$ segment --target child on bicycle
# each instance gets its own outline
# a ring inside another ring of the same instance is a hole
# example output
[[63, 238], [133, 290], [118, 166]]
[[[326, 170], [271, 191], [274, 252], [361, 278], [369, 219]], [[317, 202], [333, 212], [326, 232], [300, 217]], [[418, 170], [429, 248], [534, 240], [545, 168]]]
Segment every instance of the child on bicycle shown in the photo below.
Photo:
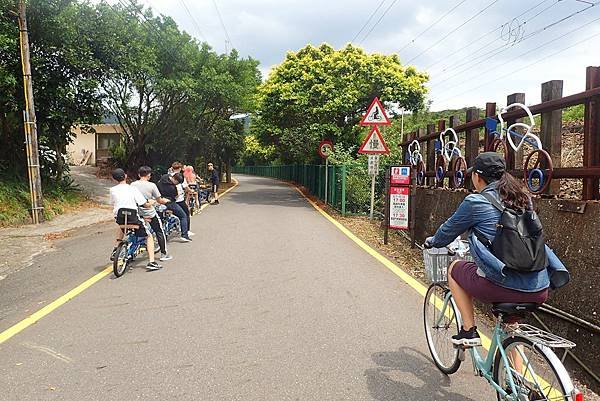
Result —
[[452, 336], [452, 342], [457, 345], [468, 346], [477, 346], [482, 344], [474, 320], [473, 297], [486, 304], [499, 303], [544, 303], [548, 297], [548, 288], [558, 288], [566, 284], [570, 279], [568, 271], [551, 249], [545, 246], [549, 266], [539, 271], [523, 272], [509, 269], [478, 239], [477, 235], [483, 235], [491, 242], [496, 234], [501, 212], [487, 200], [483, 194], [489, 194], [502, 203], [504, 207], [516, 210], [523, 210], [532, 208], [531, 200], [522, 183], [507, 173], [505, 161], [500, 154], [493, 152], [485, 152], [477, 156], [469, 171], [476, 193], [467, 196], [452, 216], [439, 228], [434, 236], [426, 239], [425, 248], [442, 248], [448, 245], [464, 232], [469, 232], [469, 245], [475, 263], [467, 261], [455, 261], [448, 267], [448, 282], [452, 295], [463, 318], [463, 326], [457, 335]]
[[[135, 235], [139, 238], [146, 238], [146, 245], [149, 261], [146, 267], [149, 271], [157, 270], [163, 267], [155, 261], [154, 245], [154, 241], [149, 229], [147, 227], [148, 223], [138, 215], [138, 207], [150, 208], [156, 203], [153, 199], [148, 200], [143, 196], [139, 190], [131, 186], [127, 182], [127, 176], [123, 169], [118, 168], [112, 171], [112, 177], [119, 183], [110, 189], [110, 198], [116, 223], [120, 226], [125, 224], [125, 220], [122, 211], [125, 210], [135, 211], [127, 220], [127, 225], [136, 225]], [[112, 252], [111, 256], [111, 260], [115, 260], [115, 253], [118, 245], [123, 238], [124, 234], [124, 229], [118, 227], [115, 247]]]

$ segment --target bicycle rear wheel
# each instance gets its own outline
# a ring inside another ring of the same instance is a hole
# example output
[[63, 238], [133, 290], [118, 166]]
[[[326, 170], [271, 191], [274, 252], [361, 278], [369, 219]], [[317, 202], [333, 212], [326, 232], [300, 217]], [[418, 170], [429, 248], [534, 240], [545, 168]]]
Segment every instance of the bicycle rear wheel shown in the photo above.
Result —
[[113, 272], [116, 277], [120, 277], [124, 274], [127, 269], [127, 266], [129, 262], [128, 252], [129, 242], [127, 241], [122, 241], [117, 247], [115, 253], [115, 257], [113, 263]]
[[[547, 347], [536, 344], [526, 338], [517, 336], [507, 338], [502, 342], [507, 358], [509, 367], [504, 364], [499, 349], [495, 354], [493, 371], [493, 379], [499, 386], [516, 400], [539, 401], [566, 401], [570, 399], [573, 386], [564, 367], [556, 355]], [[515, 387], [516, 394], [514, 394], [510, 384], [511, 376]], [[505, 399], [497, 391], [497, 400], [502, 401]]]
[[451, 341], [451, 336], [457, 334], [460, 328], [459, 316], [456, 307], [451, 297], [444, 308], [444, 301], [449, 290], [440, 284], [435, 283], [430, 286], [426, 294], [424, 302], [424, 326], [428, 347], [434, 362], [440, 371], [446, 374], [451, 374], [456, 372], [460, 366], [461, 362], [459, 355], [460, 350], [454, 347]]

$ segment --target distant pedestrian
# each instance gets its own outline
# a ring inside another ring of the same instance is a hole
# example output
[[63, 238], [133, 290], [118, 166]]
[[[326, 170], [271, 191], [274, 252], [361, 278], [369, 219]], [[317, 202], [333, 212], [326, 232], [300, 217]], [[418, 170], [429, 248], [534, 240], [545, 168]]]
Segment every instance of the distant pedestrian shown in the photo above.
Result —
[[219, 172], [214, 168], [213, 163], [208, 163], [208, 170], [210, 174], [211, 192], [213, 193], [213, 197], [214, 199], [213, 204], [219, 204], [219, 197], [218, 192], [220, 181], [220, 179]]

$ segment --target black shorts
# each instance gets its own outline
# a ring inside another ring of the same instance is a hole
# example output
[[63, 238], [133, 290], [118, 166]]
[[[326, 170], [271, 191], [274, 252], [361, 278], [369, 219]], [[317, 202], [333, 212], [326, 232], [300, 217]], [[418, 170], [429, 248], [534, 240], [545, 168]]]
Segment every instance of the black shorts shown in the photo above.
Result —
[[[127, 217], [127, 226], [137, 226], [134, 232], [137, 238], [145, 238], [149, 236], [149, 231], [147, 228], [147, 224], [144, 220], [140, 218], [136, 211], [132, 209], [119, 209], [115, 218], [116, 223], [121, 226], [125, 224], [125, 217], [121, 212], [126, 211], [130, 213]], [[124, 227], [120, 231], [125, 232]]]
[[218, 191], [219, 186], [216, 184], [212, 184], [211, 189], [211, 190], [213, 193], [217, 193]]

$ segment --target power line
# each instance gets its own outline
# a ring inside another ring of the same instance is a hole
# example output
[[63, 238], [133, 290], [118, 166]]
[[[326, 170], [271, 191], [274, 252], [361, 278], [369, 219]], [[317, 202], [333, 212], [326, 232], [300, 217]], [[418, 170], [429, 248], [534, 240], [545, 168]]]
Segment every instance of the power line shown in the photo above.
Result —
[[[438, 86], [445, 82], [462, 74], [470, 70], [476, 65], [480, 64], [488, 59], [487, 56], [492, 55], [496, 56], [512, 48], [505, 45], [501, 45], [475, 57], [454, 65], [452, 69], [447, 70], [446, 74], [442, 73], [441, 75], [443, 76], [458, 69], [463, 66], [468, 65], [467, 67], [444, 79], [444, 82], [442, 82], [432, 85], [432, 87]], [[586, 11], [600, 3], [599, 1], [589, 6], [549, 24], [523, 37], [518, 43], [519, 44], [543, 32], [548, 29], [557, 25], [581, 13]], [[482, 61], [475, 62], [480, 59]]]
[[[532, 50], [538, 50], [565, 37], [590, 25], [598, 21], [600, 21], [600, 17], [597, 18], [586, 23], [559, 36], [540, 45], [538, 45], [533, 49], [528, 50], [520, 55], [516, 56], [516, 58], [524, 57], [531, 53]], [[470, 77], [470, 80], [483, 76], [492, 71], [503, 66], [503, 64], [496, 64], [496, 65], [487, 70], [483, 73]], [[464, 84], [460, 83], [450, 87], [443, 90], [442, 94], [446, 93], [455, 88], [462, 86]]]
[[[462, 52], [479, 42], [490, 35], [504, 28], [509, 23], [505, 22], [499, 26], [489, 31], [460, 49], [456, 52], [452, 53], [453, 58], [457, 53]], [[543, 0], [535, 5], [512, 19], [513, 21], [519, 18], [533, 10], [549, 0]], [[443, 61], [447, 59], [441, 57], [440, 59], [429, 65], [424, 70], [429, 70]], [[475, 54], [480, 50], [487, 47], [489, 45], [485, 45], [472, 52]], [[442, 72], [443, 71], [454, 66], [455, 64], [443, 68]], [[525, 21], [528, 22], [539, 15], [539, 12], [537, 15]], [[551, 6], [553, 6], [564, 0], [558, 0]], [[460, 61], [457, 63], [456, 64], [460, 63]]]
[[382, 20], [387, 14], [390, 10], [397, 2], [399, 0], [394, 0], [388, 7], [376, 22], [362, 39], [361, 42], [364, 42], [366, 39], [375, 28]]
[[[586, 38], [562, 49], [535, 61], [523, 67], [519, 68], [519, 70], [523, 70], [531, 67], [538, 64], [543, 61], [554, 56], [555, 56], [580, 44], [590, 40], [598, 36], [600, 36], [600, 32], [597, 33]], [[483, 84], [467, 90], [458, 94], [453, 95], [452, 97], [446, 98], [440, 101], [440, 103], [471, 92], [481, 88], [492, 83], [494, 83], [510, 76], [514, 76], [514, 71], [512, 71], [495, 79], [490, 81], [487, 81]]]
[[493, 0], [492, 2], [455, 28], [447, 34], [443, 36], [437, 41], [433, 44], [409, 60], [407, 64], [411, 62], [419, 57], [446, 39], [451, 35], [457, 31], [471, 21], [480, 15], [500, 0]]
[[381, 1], [374, 11], [371, 14], [367, 20], [353, 38], [351, 42], [355, 42], [355, 41], [362, 32], [367, 26], [371, 20], [377, 12], [383, 5], [387, 0], [381, 0]]
[[196, 19], [193, 15], [185, 2], [185, 0], [179, 0], [179, 1], [183, 7], [190, 18], [193, 24], [201, 38], [206, 41], [206, 38], [202, 31], [199, 24]]
[[404, 49], [412, 44], [420, 37], [431, 29], [457, 8], [465, 2], [468, 0], [462, 0], [462, 1], [453, 7], [438, 19], [427, 27], [426, 29], [421, 32], [410, 41], [406, 43], [403, 47], [398, 50], [398, 53], [402, 52]]
[[228, 43], [233, 47], [234, 47], [230, 37], [227, 29], [224, 23], [224, 21], [220, 12], [216, 1], [212, 0], [213, 3], [218, 16], [220, 23], [225, 35], [226, 41], [226, 53], [228, 53], [227, 44]]

